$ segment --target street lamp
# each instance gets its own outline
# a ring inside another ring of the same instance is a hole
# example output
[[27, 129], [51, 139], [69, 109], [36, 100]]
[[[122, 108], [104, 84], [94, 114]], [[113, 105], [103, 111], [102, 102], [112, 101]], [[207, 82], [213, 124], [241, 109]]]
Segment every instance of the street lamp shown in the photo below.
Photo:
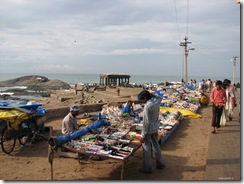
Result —
[[195, 48], [190, 48], [186, 50], [185, 55], [185, 80], [186, 86], [188, 83], [188, 63], [187, 59], [189, 51], [191, 50], [195, 50]]
[[[187, 45], [191, 43], [191, 42], [188, 41], [188, 37], [186, 36], [185, 35], [184, 42], [180, 42], [179, 46], [180, 44], [180, 46], [184, 46], [184, 52], [185, 58], [184, 56], [185, 66], [185, 75], [184, 80], [187, 85], [188, 83], [188, 71], [187, 60], [188, 54], [190, 50], [195, 50], [195, 48], [193, 48], [187, 49]], [[183, 74], [183, 69], [182, 72]]]
[[235, 82], [236, 68], [236, 58], [239, 58], [236, 56], [234, 56], [233, 59], [229, 60], [233, 62], [233, 85]]

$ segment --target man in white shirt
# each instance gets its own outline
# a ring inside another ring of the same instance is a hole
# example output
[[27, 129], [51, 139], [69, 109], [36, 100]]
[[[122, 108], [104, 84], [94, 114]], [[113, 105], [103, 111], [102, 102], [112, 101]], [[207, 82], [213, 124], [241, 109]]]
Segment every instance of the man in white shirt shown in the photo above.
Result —
[[71, 134], [72, 133], [76, 131], [77, 129], [78, 131], [77, 119], [76, 117], [79, 113], [79, 107], [75, 105], [72, 105], [70, 108], [70, 112], [66, 115], [62, 122], [62, 126], [61, 131], [63, 135]]

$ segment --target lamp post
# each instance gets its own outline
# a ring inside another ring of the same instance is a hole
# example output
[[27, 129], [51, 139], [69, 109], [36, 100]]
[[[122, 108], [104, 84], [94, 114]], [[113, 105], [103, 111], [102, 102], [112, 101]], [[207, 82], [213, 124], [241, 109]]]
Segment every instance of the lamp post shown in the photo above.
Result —
[[186, 86], [188, 83], [188, 63], [187, 58], [190, 50], [195, 50], [195, 48], [189, 48], [191, 49], [187, 49], [185, 53], [185, 80]]
[[234, 56], [233, 59], [230, 60], [233, 62], [233, 85], [235, 82], [236, 68], [236, 58], [239, 58], [236, 56]]
[[187, 85], [188, 83], [188, 66], [187, 59], [189, 51], [190, 50], [195, 50], [195, 48], [193, 48], [187, 49], [187, 44], [188, 44], [192, 43], [188, 41], [188, 37], [186, 36], [185, 35], [184, 42], [182, 42], [178, 45], [183, 46], [184, 46], [184, 51], [185, 59], [184, 57], [185, 65], [185, 73], [184, 73], [185, 75], [184, 80]]

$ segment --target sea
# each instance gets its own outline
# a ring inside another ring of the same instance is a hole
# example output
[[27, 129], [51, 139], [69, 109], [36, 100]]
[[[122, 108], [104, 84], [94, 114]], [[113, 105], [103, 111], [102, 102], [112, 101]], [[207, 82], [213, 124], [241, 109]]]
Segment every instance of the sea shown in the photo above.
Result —
[[[38, 75], [46, 77], [49, 79], [57, 79], [72, 85], [80, 83], [94, 84], [95, 83], [99, 84], [100, 80], [99, 74], [74, 74], [54, 73], [37, 73], [33, 74], [29, 73], [0, 73], [0, 81], [3, 81], [12, 79], [24, 76], [33, 75]], [[157, 84], [162, 83], [167, 81], [168, 82], [179, 82], [182, 80], [182, 76], [178, 76], [158, 75], [139, 75], [127, 74], [131, 76], [130, 79], [130, 84], [136, 83], [137, 84], [150, 84], [148, 83]], [[226, 77], [221, 77], [201, 76], [188, 76], [188, 80], [193, 79], [194, 81], [194, 79], [198, 82], [203, 79], [211, 79], [212, 81], [219, 80], [224, 80], [225, 78]], [[4, 87], [0, 87], [0, 91], [4, 91], [9, 88]], [[235, 79], [235, 83], [239, 82], [240, 84], [240, 79], [241, 78], [237, 77]], [[232, 80], [233, 82], [232, 77], [226, 78]], [[20, 88], [24, 88], [24, 86], [20, 86]]]

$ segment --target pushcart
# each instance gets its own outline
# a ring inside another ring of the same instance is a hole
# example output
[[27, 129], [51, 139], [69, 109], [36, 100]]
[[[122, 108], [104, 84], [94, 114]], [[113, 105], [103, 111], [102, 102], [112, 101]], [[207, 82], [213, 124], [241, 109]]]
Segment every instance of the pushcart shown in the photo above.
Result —
[[4, 153], [9, 154], [14, 150], [16, 143], [17, 138], [18, 140], [21, 145], [25, 145], [29, 140], [30, 143], [38, 130], [38, 127], [36, 122], [38, 115], [37, 107], [38, 108], [42, 104], [38, 104], [34, 106], [19, 107], [7, 106], [0, 106], [0, 133], [1, 137], [0, 142], [2, 150]]

